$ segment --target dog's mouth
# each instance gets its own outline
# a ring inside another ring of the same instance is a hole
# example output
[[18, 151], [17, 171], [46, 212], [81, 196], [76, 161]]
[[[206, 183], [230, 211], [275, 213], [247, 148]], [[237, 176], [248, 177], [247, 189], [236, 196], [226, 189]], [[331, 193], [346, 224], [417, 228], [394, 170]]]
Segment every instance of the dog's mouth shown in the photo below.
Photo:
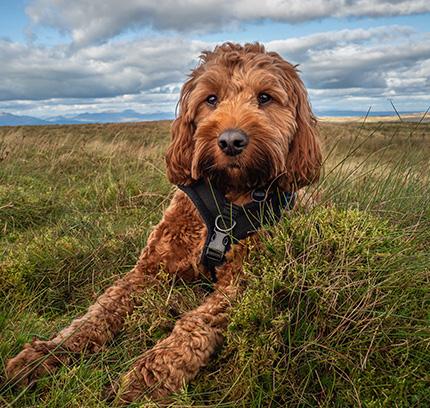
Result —
[[266, 166], [259, 168], [250, 166], [246, 166], [238, 160], [234, 160], [227, 163], [212, 166], [211, 171], [203, 171], [202, 176], [212, 182], [220, 191], [227, 192], [248, 192], [256, 188], [260, 188], [268, 184], [271, 176], [270, 171], [270, 166]]
[[247, 192], [256, 188], [261, 188], [269, 184], [280, 170], [280, 166], [276, 164], [278, 162], [277, 157], [281, 153], [272, 149], [265, 147], [265, 144], [259, 145], [251, 143], [239, 154], [231, 155], [225, 152], [215, 143], [209, 144], [201, 137], [195, 154], [192, 166], [192, 173], [194, 179], [203, 178], [211, 181], [216, 187], [222, 191], [226, 191]]

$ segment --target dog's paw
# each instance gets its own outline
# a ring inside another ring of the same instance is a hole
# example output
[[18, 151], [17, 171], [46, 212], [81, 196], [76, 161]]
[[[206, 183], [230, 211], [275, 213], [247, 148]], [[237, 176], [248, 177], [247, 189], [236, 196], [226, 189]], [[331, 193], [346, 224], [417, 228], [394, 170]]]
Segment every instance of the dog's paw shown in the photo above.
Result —
[[129, 372], [121, 376], [117, 383], [109, 387], [106, 394], [114, 405], [120, 406], [128, 404], [135, 401], [149, 400], [153, 402], [156, 401], [160, 403], [169, 401], [169, 397], [174, 390], [169, 387], [169, 371], [167, 367], [163, 365], [163, 361], [157, 361], [154, 359], [155, 355], [151, 351], [137, 361]]
[[106, 402], [111, 406], [118, 407], [125, 406], [136, 400], [141, 400], [144, 395], [142, 388], [137, 393], [133, 392], [131, 388], [126, 383], [124, 376], [117, 381], [108, 385], [104, 390], [102, 394], [102, 399]]
[[25, 344], [23, 350], [16, 356], [8, 361], [6, 365], [6, 376], [9, 385], [13, 386], [24, 387], [33, 385], [37, 379], [47, 374], [54, 372], [57, 367], [64, 361], [64, 355], [62, 356], [55, 354], [59, 346], [50, 341], [43, 341], [35, 340], [31, 343]]
[[114, 406], [123, 406], [135, 401], [141, 401], [146, 397], [150, 397], [150, 387], [148, 387], [143, 379], [136, 376], [136, 373], [132, 370], [126, 374], [120, 377], [120, 378], [116, 383], [111, 385], [106, 389], [105, 394], [106, 399]]

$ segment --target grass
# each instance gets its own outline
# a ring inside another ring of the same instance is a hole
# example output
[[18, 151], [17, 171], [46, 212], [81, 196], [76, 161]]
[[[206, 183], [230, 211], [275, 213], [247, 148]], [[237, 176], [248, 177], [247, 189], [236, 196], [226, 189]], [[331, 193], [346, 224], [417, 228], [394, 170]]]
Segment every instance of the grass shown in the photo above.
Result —
[[[430, 406], [430, 297], [429, 292], [430, 270], [430, 123], [321, 124], [321, 135], [326, 150], [325, 175], [317, 187], [320, 197], [318, 206], [293, 211], [268, 233], [262, 234], [263, 246], [244, 264], [248, 288], [234, 306], [224, 346], [193, 382], [178, 393], [172, 406], [247, 407], [389, 407]], [[169, 122], [137, 124], [0, 128], [0, 366], [34, 336], [46, 339], [82, 313], [109, 284], [130, 269], [136, 260], [152, 226], [157, 223], [173, 191], [165, 177], [163, 154], [168, 142]], [[104, 407], [101, 391], [131, 364], [137, 356], [169, 333], [179, 315], [201, 303], [206, 292], [198, 285], [165, 286], [146, 292], [143, 303], [127, 320], [124, 329], [105, 350], [39, 381], [34, 390], [15, 391], [4, 380], [0, 393], [0, 407]]]

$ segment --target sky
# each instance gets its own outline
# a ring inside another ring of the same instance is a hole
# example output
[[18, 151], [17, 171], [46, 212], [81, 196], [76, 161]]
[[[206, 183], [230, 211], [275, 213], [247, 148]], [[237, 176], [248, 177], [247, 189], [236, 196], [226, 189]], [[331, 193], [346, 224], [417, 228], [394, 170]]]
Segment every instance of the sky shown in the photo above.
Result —
[[262, 0], [258, 1], [222, 0], [0, 0], [0, 112], [40, 117], [132, 109], [142, 113], [174, 113], [181, 84], [191, 69], [197, 65], [200, 52], [226, 41], [241, 42], [263, 42], [269, 51], [276, 51], [293, 64], [298, 64], [303, 79], [308, 89], [312, 105], [316, 112], [352, 110], [357, 111], [392, 111], [390, 99], [399, 111], [425, 111], [430, 104], [430, 0], [424, 0]]

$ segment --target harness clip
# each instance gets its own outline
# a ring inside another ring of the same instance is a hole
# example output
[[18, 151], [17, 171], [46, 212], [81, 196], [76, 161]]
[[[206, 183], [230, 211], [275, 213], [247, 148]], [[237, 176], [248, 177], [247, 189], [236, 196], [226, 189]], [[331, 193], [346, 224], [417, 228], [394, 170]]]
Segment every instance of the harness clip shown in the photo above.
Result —
[[215, 230], [208, 245], [207, 244], [206, 254], [207, 258], [218, 264], [222, 264], [229, 242], [229, 238], [228, 233], [217, 230]]
[[[221, 215], [218, 215], [215, 220], [215, 226], [214, 231], [208, 244], [205, 255], [212, 261], [220, 265], [224, 260], [224, 256], [230, 243], [230, 239], [229, 235], [236, 225], [236, 219], [227, 228], [225, 220]], [[224, 229], [220, 224], [220, 223], [224, 224]]]

